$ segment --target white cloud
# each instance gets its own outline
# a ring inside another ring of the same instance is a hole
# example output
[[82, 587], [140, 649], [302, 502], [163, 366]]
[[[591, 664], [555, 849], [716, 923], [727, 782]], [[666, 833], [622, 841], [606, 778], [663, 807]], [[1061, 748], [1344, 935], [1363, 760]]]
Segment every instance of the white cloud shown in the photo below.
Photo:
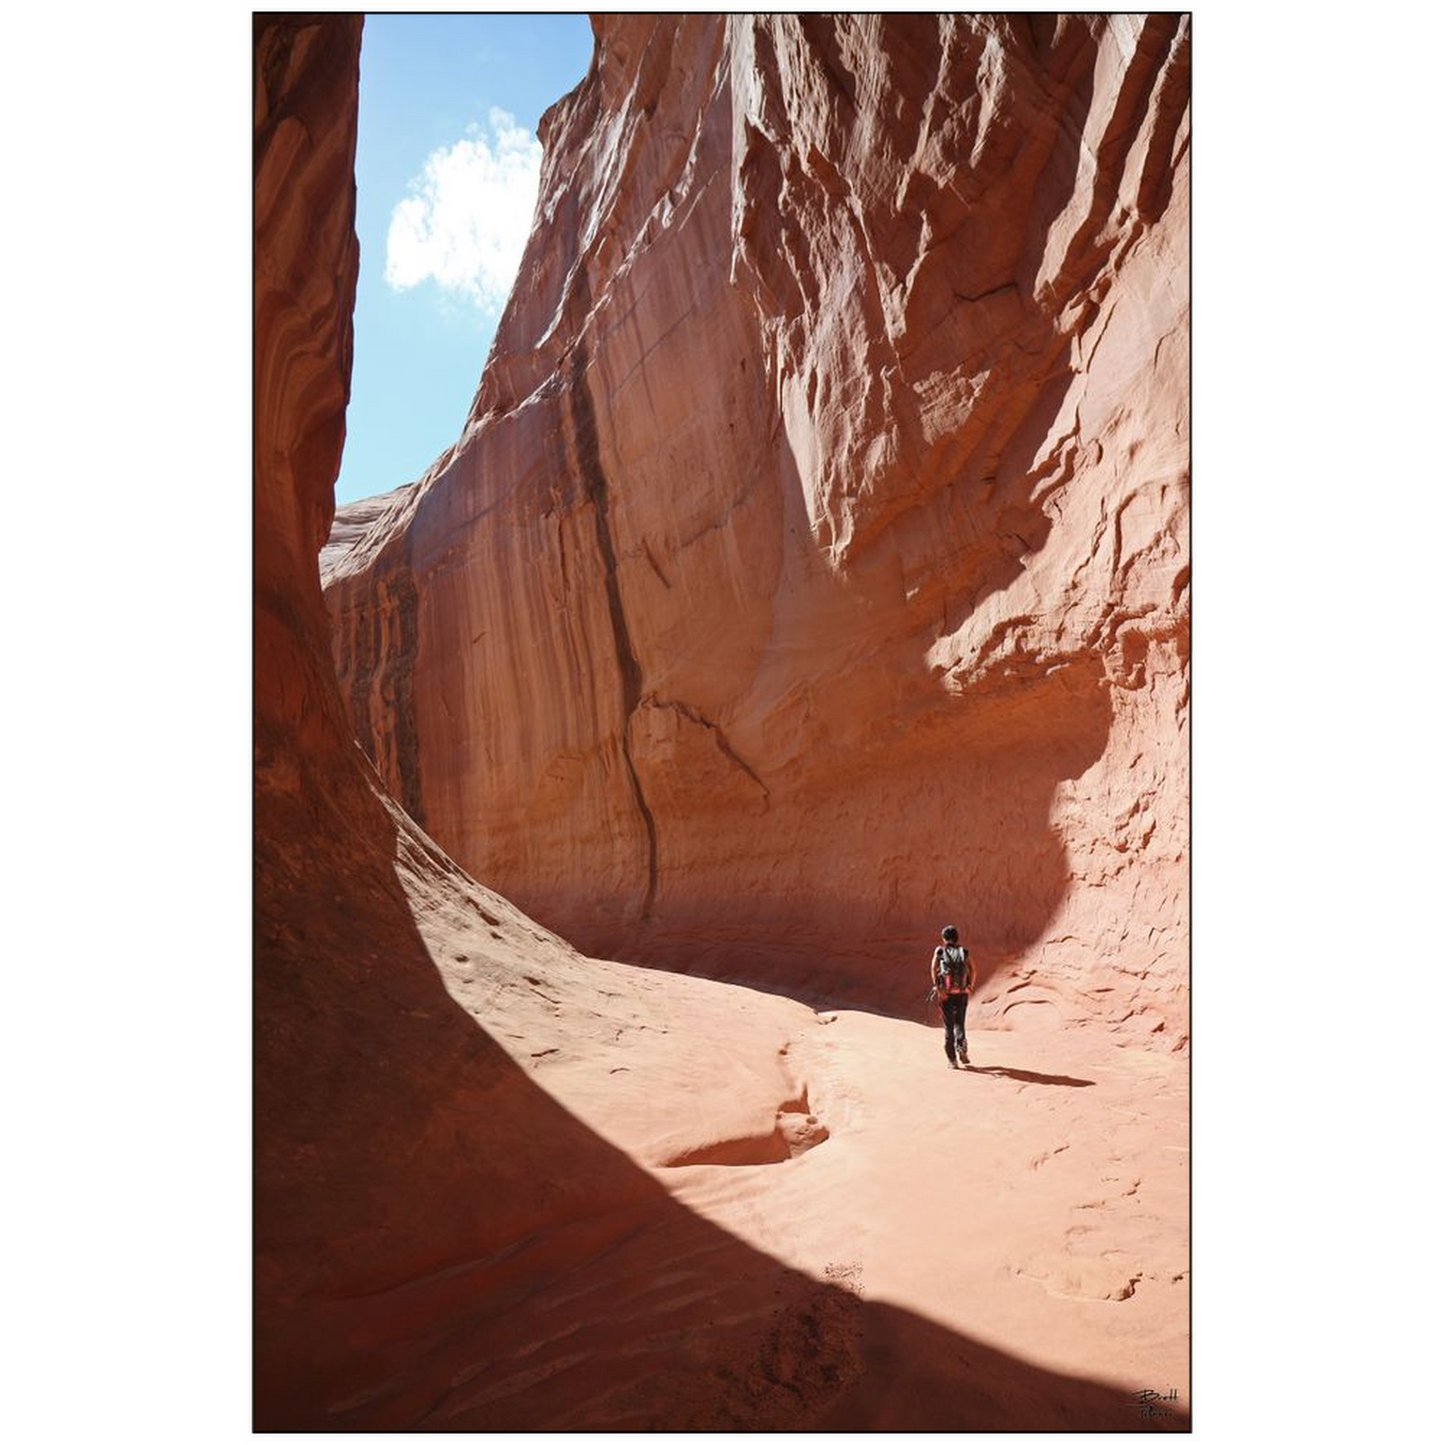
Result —
[[406, 290], [429, 278], [445, 290], [463, 295], [487, 315], [499, 314], [509, 294], [529, 231], [536, 198], [542, 153], [541, 144], [507, 112], [493, 106], [489, 112], [490, 143], [478, 125], [468, 126], [466, 136], [450, 147], [437, 150], [427, 159], [423, 172], [409, 183], [409, 194], [393, 209], [387, 239], [385, 279], [394, 290]]

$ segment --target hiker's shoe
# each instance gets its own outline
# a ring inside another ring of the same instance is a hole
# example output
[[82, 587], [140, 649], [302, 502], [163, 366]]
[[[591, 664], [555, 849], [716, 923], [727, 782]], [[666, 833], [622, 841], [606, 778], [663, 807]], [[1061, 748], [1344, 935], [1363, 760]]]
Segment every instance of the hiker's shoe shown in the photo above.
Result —
[[966, 1066], [970, 1063], [968, 1049], [965, 1047], [961, 1052], [959, 1056], [961, 1066]]

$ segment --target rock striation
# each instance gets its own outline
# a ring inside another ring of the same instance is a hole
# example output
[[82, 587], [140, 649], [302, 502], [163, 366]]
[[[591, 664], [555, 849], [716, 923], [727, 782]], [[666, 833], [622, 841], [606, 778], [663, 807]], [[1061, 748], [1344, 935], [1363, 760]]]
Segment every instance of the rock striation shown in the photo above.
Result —
[[1185, 1031], [1189, 564], [1187, 530], [1189, 16], [603, 16], [588, 77], [541, 120], [545, 164], [533, 232], [461, 439], [327, 565], [334, 651], [351, 723], [393, 793], [454, 857], [588, 950], [893, 1009], [913, 1005], [935, 928], [955, 921], [982, 964], [981, 1014], [1006, 1027], [1083, 1019], [1178, 1047]]

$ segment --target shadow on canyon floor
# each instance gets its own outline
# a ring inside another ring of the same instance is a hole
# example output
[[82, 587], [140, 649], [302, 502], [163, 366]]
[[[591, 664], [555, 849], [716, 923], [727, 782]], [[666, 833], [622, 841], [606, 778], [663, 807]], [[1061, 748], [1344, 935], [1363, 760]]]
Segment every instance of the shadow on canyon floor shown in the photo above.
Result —
[[1074, 1088], [1094, 1086], [1096, 1080], [1080, 1079], [1065, 1075], [1044, 1074], [1026, 1070], [996, 1065], [986, 1066], [966, 1065], [967, 1070], [973, 1074], [990, 1075], [1009, 1078], [1020, 1082]]
[[1120, 1388], [1043, 1369], [894, 1307], [789, 1269], [680, 1205], [653, 1178], [540, 1090], [447, 994], [395, 875], [396, 826], [356, 778], [343, 796], [261, 793], [257, 827], [255, 1428], [262, 1429], [792, 1429], [1182, 1429], [1184, 1419], [1141, 1420]]

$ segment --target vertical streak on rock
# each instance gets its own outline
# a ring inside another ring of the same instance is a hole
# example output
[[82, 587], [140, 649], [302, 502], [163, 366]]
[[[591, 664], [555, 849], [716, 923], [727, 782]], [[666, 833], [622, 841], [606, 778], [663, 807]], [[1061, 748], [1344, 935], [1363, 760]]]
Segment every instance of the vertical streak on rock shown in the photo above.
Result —
[[417, 586], [411, 564], [412, 537], [408, 531], [401, 545], [388, 555], [395, 558], [379, 576], [374, 604], [341, 613], [335, 625], [338, 675], [348, 683], [345, 695], [352, 729], [364, 752], [418, 826], [426, 827], [419, 763], [419, 738], [416, 717], [414, 678], [419, 635]]
[[[648, 848], [648, 882], [641, 917], [650, 918], [657, 890], [658, 854], [656, 822], [646, 800], [633, 758], [629, 733], [629, 723], [641, 700], [641, 670], [634, 651], [621, 598], [615, 547], [610, 528], [608, 486], [601, 464], [595, 411], [586, 378], [588, 355], [585, 344], [579, 343], [574, 353], [569, 392], [574, 458], [584, 490], [592, 508], [600, 556], [603, 564], [609, 614], [617, 654], [622, 704], [620, 744], [635, 800], [645, 828]], [[582, 291], [586, 295], [585, 269], [579, 266]]]
[[346, 697], [352, 730], [363, 750], [377, 769], [382, 770], [380, 739], [375, 735], [369, 702], [371, 682], [370, 673], [380, 659], [381, 613], [379, 605], [369, 614], [342, 614], [334, 634], [342, 640], [341, 656], [338, 660], [338, 675], [344, 681], [349, 679]]
[[408, 532], [406, 559], [395, 576], [395, 602], [398, 636], [384, 675], [395, 728], [396, 767], [401, 783], [401, 803], [419, 826], [425, 828], [422, 788], [419, 771], [419, 752], [414, 691], [414, 673], [418, 643], [418, 594], [410, 562], [411, 536]]

